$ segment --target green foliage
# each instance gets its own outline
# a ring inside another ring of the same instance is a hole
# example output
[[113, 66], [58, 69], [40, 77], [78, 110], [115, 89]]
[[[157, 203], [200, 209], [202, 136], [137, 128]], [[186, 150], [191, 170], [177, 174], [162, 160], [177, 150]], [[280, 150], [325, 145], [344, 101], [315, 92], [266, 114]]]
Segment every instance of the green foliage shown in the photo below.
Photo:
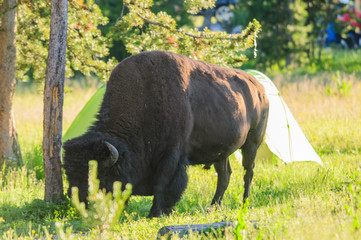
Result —
[[[326, 28], [328, 23], [333, 22], [335, 22], [337, 15], [345, 6], [345, 4], [339, 3], [336, 2], [338, 1], [318, 0], [308, 0], [306, 1], [308, 4], [307, 8], [308, 14], [308, 21], [312, 26], [312, 33], [310, 37], [313, 40], [317, 40], [314, 38], [317, 38]], [[339, 30], [341, 29], [336, 29]]]
[[291, 52], [290, 57], [293, 58], [291, 64], [297, 66], [303, 63], [308, 61], [307, 55], [307, 51], [309, 46], [309, 36], [313, 27], [307, 23], [308, 13], [307, 8], [307, 4], [302, 0], [294, 0], [289, 6], [290, 11], [292, 12], [291, 16], [292, 16], [291, 24], [287, 25], [287, 34], [291, 36], [291, 39], [289, 43], [289, 47]]
[[241, 34], [233, 35], [229, 35], [223, 32], [212, 32], [208, 30], [200, 32], [196, 29], [187, 31], [182, 28], [177, 28], [176, 22], [171, 16], [164, 12], [153, 13], [150, 8], [154, 5], [152, 1], [126, 0], [123, 4], [128, 8], [129, 13], [122, 17], [115, 25], [109, 36], [114, 39], [121, 39], [126, 46], [127, 51], [134, 55], [142, 51], [157, 50], [166, 50], [185, 55], [193, 58], [220, 65], [237, 66], [242, 65], [246, 58], [243, 52], [254, 45], [261, 25], [255, 19], [243, 30]]
[[319, 65], [321, 60], [324, 43], [321, 39], [325, 39], [326, 35], [326, 29], [328, 24], [336, 21], [337, 14], [341, 13], [345, 9], [345, 4], [338, 3], [340, 1], [316, 0], [274, 0], [270, 1], [256, 0], [252, 1], [244, 0], [240, 0], [238, 5], [235, 10], [236, 17], [232, 25], [240, 25], [244, 26], [250, 19], [255, 18], [260, 22], [263, 30], [258, 39], [259, 45], [259, 57], [251, 62], [256, 69], [276, 68], [282, 70], [292, 69], [292, 71], [298, 71], [298, 68], [306, 66], [310, 64]]
[[[111, 28], [116, 22], [119, 17], [124, 14], [124, 12], [123, 1], [115, 0], [98, 0], [94, 1], [96, 2], [104, 15], [104, 16], [108, 18], [109, 20], [108, 24], [100, 26], [99, 25], [99, 29], [103, 32], [102, 33], [103, 36], [107, 36]], [[109, 54], [107, 58], [106, 59], [114, 57], [115, 58], [119, 61], [120, 61], [130, 55], [126, 52], [124, 44], [120, 41], [116, 41], [112, 39], [107, 38], [108, 41], [112, 41], [109, 47]]]
[[165, 0], [156, 0], [158, 1], [154, 1], [154, 3], [152, 7], [151, 8], [152, 12], [156, 14], [160, 12], [165, 12], [173, 18], [176, 22], [178, 27], [192, 27], [193, 23], [189, 17], [189, 15], [187, 12], [187, 8], [184, 3], [186, 1], [182, 0], [175, 0], [171, 1]]
[[27, 169], [31, 169], [35, 172], [37, 179], [44, 179], [43, 153], [42, 146], [43, 145], [38, 145], [36, 146], [34, 145], [31, 151], [27, 151], [23, 152], [25, 153], [23, 157], [24, 163]]
[[233, 24], [245, 26], [244, 25], [253, 18], [257, 18], [262, 26], [262, 32], [259, 37], [258, 41], [259, 51], [259, 56], [256, 60], [258, 64], [259, 62], [263, 67], [277, 64], [283, 67], [292, 64], [297, 65], [301, 63], [305, 60], [306, 52], [306, 48], [308, 41], [308, 35], [311, 29], [309, 25], [306, 22], [308, 14], [306, 10], [307, 5], [301, 0], [290, 1], [284, 0], [275, 0], [271, 1], [255, 0], [254, 1], [240, 0], [239, 5], [235, 10], [237, 16], [243, 16]]
[[211, 8], [214, 7], [216, 0], [184, 0], [184, 5], [189, 13], [193, 14], [197, 14], [199, 12], [203, 9]]
[[[82, 0], [70, 0], [68, 6], [68, 25], [66, 71], [66, 77], [70, 77], [74, 75], [74, 71], [79, 71], [88, 77], [93, 73], [97, 74], [102, 80], [108, 79], [110, 72], [115, 66], [115, 61], [111, 58], [107, 63], [101, 60], [109, 54], [108, 49], [111, 43], [108, 39], [102, 36], [98, 26], [107, 24], [108, 20], [102, 14], [98, 6], [94, 4], [94, 0], [88, 0], [85, 2]], [[23, 2], [18, 6], [17, 39], [17, 78], [23, 80], [31, 74], [33, 79], [40, 81], [44, 80], [50, 29], [50, 1], [32, 1], [28, 0]]]
[[327, 86], [327, 91], [328, 95], [335, 95], [344, 97], [348, 95], [350, 92], [352, 86], [352, 82], [347, 81], [343, 78], [341, 77], [340, 72], [341, 71], [336, 71], [336, 75], [332, 75], [332, 78], [333, 82], [337, 85], [334, 87]]
[[109, 23], [108, 24], [99, 26], [105, 33], [108, 33], [109, 32], [110, 24], [115, 24], [116, 20], [121, 16], [123, 8], [124, 8], [123, 5], [122, 1], [116, 0], [105, 0], [107, 1], [101, 0], [95, 0], [95, 2], [99, 7], [102, 11], [103, 15], [107, 17], [109, 19]]
[[308, 7], [307, 5], [308, 16], [307, 21], [312, 28], [312, 29], [308, 37], [309, 44], [308, 49], [308, 55], [310, 60], [316, 60], [320, 61], [322, 56], [322, 50], [324, 46], [324, 42], [322, 40], [320, 43], [319, 39], [325, 39], [326, 35], [326, 29], [329, 23], [335, 23], [337, 33], [342, 33], [342, 27], [336, 19], [337, 15], [346, 10], [347, 8], [345, 4], [340, 3], [340, 1], [316, 0], [307, 0]]
[[113, 194], [109, 193], [106, 193], [104, 189], [102, 190], [99, 189], [99, 181], [97, 178], [97, 161], [89, 161], [89, 192], [88, 199], [89, 201], [88, 208], [85, 207], [85, 203], [79, 202], [78, 191], [76, 187], [72, 188], [72, 201], [75, 207], [79, 212], [83, 219], [86, 225], [94, 228], [99, 231], [102, 236], [106, 231], [110, 229], [115, 225], [119, 218], [125, 207], [126, 202], [130, 196], [132, 189], [130, 184], [127, 184], [125, 189], [122, 193], [121, 188], [121, 182], [115, 182], [113, 186]]
[[[166, 0], [156, 0], [151, 8], [151, 11], [156, 14], [160, 12], [165, 12], [173, 18], [176, 22], [178, 26], [192, 26], [193, 23], [188, 16], [186, 9], [183, 5], [184, 0], [174, 0], [170, 1]], [[109, 23], [105, 25], [100, 27], [104, 36], [106, 36], [111, 30], [119, 18], [120, 18], [129, 12], [123, 5], [123, 1], [115, 0], [96, 0], [95, 3], [98, 4], [104, 15], [109, 19]], [[110, 49], [110, 56], [114, 56], [118, 61], [120, 61], [129, 55], [126, 50], [124, 45], [121, 40], [116, 40], [111, 38], [107, 38], [112, 42], [112, 46]]]

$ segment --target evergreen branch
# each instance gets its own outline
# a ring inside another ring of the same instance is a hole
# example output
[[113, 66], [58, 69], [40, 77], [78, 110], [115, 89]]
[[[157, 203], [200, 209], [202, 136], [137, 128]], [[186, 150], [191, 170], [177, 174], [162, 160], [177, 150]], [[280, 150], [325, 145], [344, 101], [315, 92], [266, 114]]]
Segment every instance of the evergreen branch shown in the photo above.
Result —
[[26, 58], [30, 58], [34, 59], [34, 56], [31, 56], [24, 53], [21, 48], [17, 48], [17, 49], [22, 56]]
[[100, 67], [100, 65], [98, 64], [92, 64], [85, 61], [83, 61], [83, 59], [78, 57], [78, 55], [69, 47], [67, 47], [67, 49], [73, 58], [78, 60], [82, 65], [83, 66], [85, 66], [94, 68], [102, 70], [109, 71], [109, 69], [108, 68]]
[[[34, 54], [34, 51], [29, 51], [30, 54], [25, 53], [21, 47], [17, 47], [16, 50], [19, 51], [20, 54], [25, 58], [29, 59], [33, 59], [34, 61], [40, 56], [41, 58], [41, 55], [39, 54]], [[17, 39], [16, 41], [21, 43], [22, 46], [26, 46], [27, 47], [28, 45], [29, 44], [21, 39]]]
[[238, 38], [236, 37], [216, 37], [204, 36], [200, 36], [193, 34], [185, 32], [179, 29], [173, 29], [161, 23], [154, 21], [153, 21], [142, 16], [138, 13], [136, 13], [138, 17], [139, 17], [144, 21], [150, 24], [154, 25], [159, 26], [168, 30], [177, 32], [178, 33], [191, 37], [195, 39], [203, 39], [222, 40], [238, 40]]

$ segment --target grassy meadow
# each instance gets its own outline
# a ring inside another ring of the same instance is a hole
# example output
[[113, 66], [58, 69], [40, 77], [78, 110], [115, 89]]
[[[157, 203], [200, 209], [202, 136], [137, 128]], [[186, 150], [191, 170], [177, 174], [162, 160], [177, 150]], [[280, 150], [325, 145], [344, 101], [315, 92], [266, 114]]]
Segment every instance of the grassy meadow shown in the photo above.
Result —
[[[189, 183], [186, 191], [171, 215], [153, 219], [146, 218], [151, 206], [151, 197], [131, 197], [129, 204], [114, 225], [104, 228], [95, 224], [85, 223], [68, 199], [61, 204], [43, 203], [44, 185], [44, 176], [42, 168], [42, 93], [35, 88], [19, 86], [16, 92], [14, 102], [14, 112], [25, 166], [15, 169], [3, 169], [0, 173], [0, 239], [51, 239], [55, 235], [62, 239], [156, 239], [157, 232], [161, 227], [169, 225], [196, 224], [226, 221], [240, 221], [238, 235], [234, 231], [234, 226], [219, 230], [212, 230], [202, 235], [192, 233], [183, 237], [185, 239], [263, 239], [361, 239], [361, 86], [360, 75], [341, 72], [339, 78], [346, 83], [352, 83], [351, 87], [342, 93], [342, 88], [333, 79], [334, 74], [328, 73], [295, 76], [298, 81], [291, 81], [285, 75], [273, 77], [285, 101], [316, 151], [324, 162], [323, 166], [313, 163], [299, 163], [285, 164], [278, 160], [271, 162], [256, 162], [255, 172], [248, 209], [241, 208], [240, 200], [243, 184], [243, 170], [240, 163], [234, 157], [231, 162], [233, 172], [230, 185], [225, 194], [222, 206], [215, 208], [209, 208], [216, 186], [216, 175], [213, 168], [207, 171], [198, 166], [188, 168]], [[70, 85], [71, 90], [66, 93], [64, 107], [64, 130], [68, 127], [79, 111], [100, 84], [94, 83]]]

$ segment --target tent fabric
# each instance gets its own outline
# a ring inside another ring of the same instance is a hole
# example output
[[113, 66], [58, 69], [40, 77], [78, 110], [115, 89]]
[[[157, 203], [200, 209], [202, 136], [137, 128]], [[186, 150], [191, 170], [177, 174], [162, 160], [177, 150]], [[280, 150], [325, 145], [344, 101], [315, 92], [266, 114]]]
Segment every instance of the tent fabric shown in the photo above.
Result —
[[100, 87], [85, 105], [75, 118], [70, 126], [67, 130], [63, 137], [64, 142], [68, 140], [79, 136], [85, 133], [92, 124], [96, 119], [96, 116], [100, 108], [106, 88], [106, 84], [105, 84]]
[[[255, 70], [247, 70], [247, 72], [253, 75], [265, 88], [270, 104], [269, 115], [264, 142], [265, 142], [270, 151], [286, 163], [298, 161], [313, 161], [323, 165], [322, 161], [313, 148], [307, 139], [302, 130], [284, 101], [275, 85], [267, 76], [260, 72]], [[266, 151], [265, 146], [261, 146], [260, 154], [264, 153]], [[257, 158], [263, 157], [258, 155], [257, 153]]]
[[[259, 71], [253, 70], [245, 70], [251, 74], [265, 87], [270, 103], [270, 110], [264, 143], [262, 143], [257, 153], [257, 160], [271, 159], [273, 158], [273, 154], [286, 163], [298, 161], [313, 161], [322, 164], [322, 161], [314, 150], [302, 131], [280, 94], [276, 87], [270, 79]], [[85, 133], [95, 120], [105, 93], [106, 86], [105, 84], [100, 88], [99, 88], [79, 113], [63, 137], [63, 141], [65, 141], [79, 136]], [[241, 155], [238, 150], [235, 154], [237, 159], [241, 160]]]

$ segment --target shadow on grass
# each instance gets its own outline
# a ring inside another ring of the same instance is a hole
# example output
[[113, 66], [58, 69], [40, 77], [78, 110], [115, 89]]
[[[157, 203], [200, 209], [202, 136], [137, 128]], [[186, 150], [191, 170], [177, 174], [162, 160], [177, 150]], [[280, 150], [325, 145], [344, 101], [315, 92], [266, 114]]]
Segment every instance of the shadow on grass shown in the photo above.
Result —
[[152, 204], [152, 201], [153, 197], [135, 196], [131, 196], [129, 200], [129, 202], [125, 209], [125, 214], [123, 214], [120, 220], [121, 222], [126, 220], [127, 216], [131, 216], [134, 220], [138, 220], [138, 219], [147, 217], [151, 208]]
[[80, 220], [75, 209], [71, 205], [69, 201], [63, 201], [59, 203], [50, 203], [39, 199], [34, 199], [31, 203], [27, 203], [20, 207], [7, 204], [0, 206], [0, 215], [4, 222], [0, 223], [0, 236], [2, 236], [4, 232], [8, 231], [10, 229], [14, 229], [18, 235], [28, 235], [32, 228], [35, 232], [43, 231], [42, 227], [44, 226], [48, 229], [50, 233], [55, 231], [55, 222], [60, 221], [64, 222], [65, 220], [65, 225], [80, 226]]
[[266, 187], [268, 188], [264, 188], [260, 191], [254, 192], [252, 198], [250, 202], [252, 206], [256, 208], [261, 207], [267, 206], [271, 204], [281, 203], [285, 203], [289, 201], [291, 198], [295, 198], [295, 196], [299, 195], [296, 188], [292, 188]]

